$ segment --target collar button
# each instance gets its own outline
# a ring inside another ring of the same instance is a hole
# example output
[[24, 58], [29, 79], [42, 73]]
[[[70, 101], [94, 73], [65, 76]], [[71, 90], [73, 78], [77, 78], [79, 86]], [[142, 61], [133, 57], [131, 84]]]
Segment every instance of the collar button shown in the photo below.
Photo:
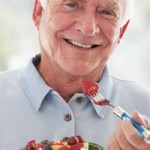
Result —
[[84, 100], [84, 98], [82, 97], [78, 97], [76, 100], [77, 103], [81, 104]]

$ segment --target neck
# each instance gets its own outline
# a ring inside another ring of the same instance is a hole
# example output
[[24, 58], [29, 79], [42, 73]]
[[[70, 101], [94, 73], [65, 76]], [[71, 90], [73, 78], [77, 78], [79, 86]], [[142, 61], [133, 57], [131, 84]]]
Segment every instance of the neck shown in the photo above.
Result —
[[44, 80], [45, 80], [46, 84], [52, 88], [59, 93], [66, 102], [68, 102], [72, 96], [76, 93], [82, 93], [82, 89], [80, 83], [83, 80], [87, 80], [95, 82], [99, 81], [103, 72], [103, 69], [100, 70], [98, 74], [92, 73], [86, 76], [78, 76], [70, 75], [70, 74], [66, 72], [61, 70], [62, 69], [58, 69], [52, 65], [48, 64], [48, 65], [43, 62], [42, 63], [42, 59], [41, 58], [41, 63], [37, 66], [37, 69]]

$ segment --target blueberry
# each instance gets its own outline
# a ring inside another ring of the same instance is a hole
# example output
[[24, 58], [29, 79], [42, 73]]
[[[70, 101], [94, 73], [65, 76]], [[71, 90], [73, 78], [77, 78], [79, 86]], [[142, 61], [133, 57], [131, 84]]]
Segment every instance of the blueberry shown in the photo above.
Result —
[[91, 150], [101, 150], [97, 147], [93, 147], [93, 149]]
[[52, 148], [49, 144], [45, 144], [44, 150], [52, 150]]
[[50, 141], [47, 140], [45, 140], [40, 143], [45, 144], [46, 144]]

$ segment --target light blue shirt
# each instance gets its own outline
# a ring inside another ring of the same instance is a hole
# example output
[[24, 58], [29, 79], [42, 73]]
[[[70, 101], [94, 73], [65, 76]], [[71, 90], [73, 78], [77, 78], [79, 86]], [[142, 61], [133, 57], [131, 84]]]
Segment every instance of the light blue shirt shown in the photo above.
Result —
[[[25, 146], [28, 141], [35, 139], [38, 143], [46, 139], [50, 141], [58, 140], [67, 137], [75, 135], [81, 135], [84, 140], [94, 142], [104, 146], [105, 147], [110, 136], [115, 129], [119, 120], [112, 112], [110, 108], [106, 107], [101, 107], [97, 106], [90, 101], [85, 95], [81, 93], [76, 93], [67, 104], [59, 94], [46, 84], [42, 78], [39, 74], [34, 65], [31, 59], [28, 64], [24, 68], [17, 70], [0, 73], [0, 149], [5, 150], [17, 150]], [[107, 66], [104, 71], [103, 75], [99, 84], [102, 95], [108, 99], [114, 104], [120, 106], [130, 113], [136, 109], [141, 113], [146, 115], [150, 118], [150, 89], [141, 86], [134, 82], [122, 80], [114, 77], [109, 74]]]

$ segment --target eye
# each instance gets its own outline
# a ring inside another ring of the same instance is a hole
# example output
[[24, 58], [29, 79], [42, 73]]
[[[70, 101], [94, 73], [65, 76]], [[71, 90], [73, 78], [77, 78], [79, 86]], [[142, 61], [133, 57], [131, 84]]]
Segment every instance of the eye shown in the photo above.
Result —
[[97, 12], [102, 15], [104, 18], [111, 19], [117, 19], [118, 17], [118, 15], [113, 11], [105, 9], [102, 9]]
[[107, 15], [113, 15], [110, 11], [106, 10], [102, 10], [101, 13]]
[[75, 2], [70, 2], [66, 4], [67, 7], [72, 8], [76, 8], [77, 7], [77, 3]]

